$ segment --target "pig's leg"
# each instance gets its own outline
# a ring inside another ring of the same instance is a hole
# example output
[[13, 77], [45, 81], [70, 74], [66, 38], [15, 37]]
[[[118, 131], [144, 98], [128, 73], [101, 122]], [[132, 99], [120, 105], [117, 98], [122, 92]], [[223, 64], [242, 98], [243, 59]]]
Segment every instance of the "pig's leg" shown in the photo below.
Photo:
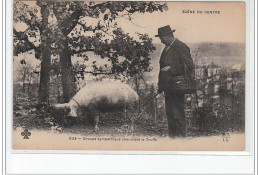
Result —
[[[130, 132], [133, 132], [134, 131], [134, 119], [133, 116], [130, 117]], [[133, 115], [133, 114], [132, 114]]]
[[99, 122], [100, 114], [98, 114], [94, 116], [94, 120], [95, 126], [94, 131], [97, 132], [99, 131], [99, 125], [98, 127]]
[[[130, 109], [127, 109], [127, 104], [125, 104], [124, 114], [126, 118], [128, 118], [130, 121], [130, 127], [128, 128], [128, 132], [133, 132], [134, 130], [134, 120], [132, 115], [134, 114], [131, 114], [131, 110], [130, 110], [131, 108], [130, 104], [128, 107]], [[129, 116], [129, 111], [130, 111], [130, 115]]]
[[127, 121], [128, 118], [127, 113], [127, 107], [125, 102], [124, 106], [124, 110], [123, 113], [125, 121]]

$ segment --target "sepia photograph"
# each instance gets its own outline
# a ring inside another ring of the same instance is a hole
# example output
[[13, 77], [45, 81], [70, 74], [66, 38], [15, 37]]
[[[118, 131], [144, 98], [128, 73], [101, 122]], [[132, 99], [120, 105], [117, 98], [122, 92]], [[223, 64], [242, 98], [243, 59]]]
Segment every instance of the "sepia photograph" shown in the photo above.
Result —
[[81, 150], [124, 151], [241, 151], [245, 150], [245, 119], [250, 116], [245, 116], [246, 56], [246, 6], [244, 2], [197, 2], [145, 1], [78, 1], [52, 0], [13, 0], [13, 58], [12, 62], [13, 76], [12, 146], [14, 150]]

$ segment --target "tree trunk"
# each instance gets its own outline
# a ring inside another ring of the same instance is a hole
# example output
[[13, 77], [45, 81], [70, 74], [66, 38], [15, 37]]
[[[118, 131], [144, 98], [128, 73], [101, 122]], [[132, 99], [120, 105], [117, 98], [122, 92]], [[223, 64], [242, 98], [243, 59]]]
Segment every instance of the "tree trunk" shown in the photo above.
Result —
[[31, 93], [30, 94], [30, 89], [32, 78], [32, 72], [28, 73], [29, 78], [28, 83], [28, 89], [27, 89], [29, 96]]
[[63, 49], [60, 53], [60, 63], [62, 68], [61, 72], [62, 70], [62, 79], [63, 95], [63, 99], [65, 103], [69, 102], [69, 101], [75, 94], [75, 87], [74, 78], [75, 78], [72, 64], [71, 59], [71, 55], [68, 49], [68, 43], [66, 40], [63, 44]]
[[39, 101], [42, 103], [46, 102], [49, 103], [49, 92], [50, 76], [51, 58], [51, 54], [49, 49], [45, 47], [42, 51], [41, 71], [40, 75], [40, 79], [39, 96]]
[[[75, 78], [74, 74], [73, 67], [71, 60], [71, 56], [72, 56], [69, 50], [68, 41], [68, 35], [76, 26], [83, 12], [83, 10], [79, 5], [78, 8], [72, 13], [67, 13], [67, 12], [64, 8], [64, 4], [59, 2], [55, 2], [53, 8], [54, 6], [53, 11], [57, 19], [58, 24], [59, 28], [63, 34], [62, 39], [62, 48], [59, 54], [60, 58], [61, 69], [62, 79], [63, 97], [64, 103], [69, 102], [70, 99], [75, 95], [76, 89], [74, 78]], [[76, 1], [75, 4], [77, 4]]]
[[23, 91], [25, 94], [25, 84], [26, 74], [27, 68], [25, 68], [23, 74]]
[[39, 90], [39, 102], [41, 103], [45, 103], [45, 102], [49, 103], [49, 90], [50, 78], [51, 58], [51, 52], [49, 34], [47, 30], [46, 31], [48, 23], [49, 11], [48, 6], [46, 2], [40, 2], [42, 19], [42, 24], [40, 28], [41, 36], [41, 41], [40, 50], [37, 52], [40, 52], [40, 54], [38, 53], [36, 54], [40, 55], [41, 61], [40, 83]]

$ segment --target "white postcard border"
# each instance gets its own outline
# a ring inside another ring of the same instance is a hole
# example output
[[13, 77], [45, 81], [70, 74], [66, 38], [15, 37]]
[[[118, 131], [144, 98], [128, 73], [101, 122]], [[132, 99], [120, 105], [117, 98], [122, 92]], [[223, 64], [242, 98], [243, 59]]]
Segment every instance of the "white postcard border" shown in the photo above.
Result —
[[[187, 152], [179, 152], [171, 151], [167, 152], [139, 151], [97, 151], [40, 151], [40, 155], [35, 152], [26, 150], [21, 152], [32, 153], [30, 154], [19, 154], [13, 153], [12, 146], [12, 90], [12, 14], [12, 1], [6, 1], [6, 78], [6, 113], [5, 118], [6, 130], [6, 169], [8, 174], [33, 173], [47, 174], [50, 173], [68, 174], [89, 173], [139, 173], [157, 173], [161, 174], [168, 173], [183, 173], [187, 174], [206, 173], [220, 174], [229, 172], [233, 174], [252, 174], [254, 170], [253, 166], [254, 158], [254, 115], [255, 110], [253, 101], [255, 93], [253, 92], [255, 79], [254, 70], [254, 40], [254, 0], [245, 0], [246, 6], [246, 83], [246, 141], [246, 150], [239, 152]], [[63, 154], [65, 153], [72, 153], [70, 154]], [[159, 154], [157, 155], [150, 155], [152, 154]]]

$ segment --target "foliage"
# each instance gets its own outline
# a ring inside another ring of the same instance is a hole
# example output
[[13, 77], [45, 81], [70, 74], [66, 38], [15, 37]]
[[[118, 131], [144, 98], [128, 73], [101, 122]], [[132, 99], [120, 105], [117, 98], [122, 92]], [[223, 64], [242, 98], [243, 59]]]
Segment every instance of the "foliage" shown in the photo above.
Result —
[[[97, 3], [93, 2], [75, 1], [42, 1], [38, 0], [34, 7], [20, 1], [16, 1], [14, 5], [14, 26], [21, 24], [25, 25], [23, 31], [18, 31], [14, 27], [14, 56], [35, 49], [35, 57], [42, 60], [42, 64], [40, 90], [40, 97], [49, 96], [48, 92], [43, 90], [48, 88], [49, 84], [50, 76], [48, 72], [50, 67], [50, 56], [60, 56], [61, 68], [53, 68], [58, 64], [52, 64], [53, 73], [57, 74], [61, 70], [63, 89], [67, 90], [62, 92], [66, 102], [74, 95], [74, 74], [79, 75], [84, 78], [84, 66], [77, 65], [78, 67], [72, 68], [71, 56], [76, 54], [84, 57], [85, 61], [89, 61], [85, 53], [91, 51], [103, 58], [108, 57], [112, 64], [110, 74], [118, 75], [122, 74], [127, 77], [132, 77], [139, 72], [149, 71], [150, 58], [149, 53], [155, 49], [150, 38], [146, 35], [140, 34], [138, 42], [128, 35], [130, 34], [125, 34], [120, 27], [117, 26], [116, 19], [123, 16], [127, 20], [132, 20], [132, 14], [137, 13], [142, 13], [168, 10], [166, 4], [151, 2], [126, 2], [101, 2]], [[93, 61], [94, 73], [99, 72], [103, 72], [104, 67], [97, 67]], [[93, 25], [88, 23], [89, 18], [93, 18], [97, 20], [97, 24]], [[119, 61], [119, 57], [123, 57], [123, 61]], [[93, 32], [93, 36], [89, 35], [89, 32]], [[49, 98], [42, 98], [43, 102]]]
[[215, 122], [215, 116], [213, 115], [213, 111], [212, 106], [205, 106], [203, 107], [199, 107], [194, 109], [193, 112], [194, 119], [193, 121], [195, 126], [197, 126], [199, 131], [202, 132], [208, 132], [212, 130], [213, 129], [213, 125]]
[[[103, 58], [107, 57], [111, 63], [111, 74], [122, 74], [133, 77], [138, 71], [149, 71], [150, 58], [149, 53], [156, 49], [152, 44], [152, 40], [147, 35], [139, 34], [139, 41], [134, 40], [129, 34], [125, 34], [121, 28], [117, 26], [116, 18], [123, 17], [129, 20], [132, 20], [132, 14], [159, 11], [167, 10], [167, 7], [164, 3], [163, 5], [152, 2], [109, 2], [97, 3], [67, 2], [58, 2], [54, 4], [54, 14], [56, 15], [58, 22], [58, 27], [57, 31], [61, 30], [65, 37], [61, 38], [56, 41], [57, 49], [62, 49], [65, 38], [69, 45], [69, 51], [72, 55], [76, 54], [78, 57], [82, 57], [88, 62], [87, 52], [91, 51]], [[96, 25], [88, 25], [88, 18], [97, 18], [97, 22]], [[96, 67], [95, 62], [93, 62], [94, 72], [103, 72], [104, 67]], [[125, 59], [119, 61], [119, 57], [123, 58]], [[83, 73], [82, 66], [79, 71]], [[93, 31], [93, 35], [89, 33]], [[103, 66], [107, 69], [107, 65]]]
[[[146, 35], [139, 34], [140, 43], [127, 34], [125, 34], [115, 21], [117, 17], [124, 17], [129, 20], [132, 20], [132, 14], [159, 11], [167, 10], [167, 5], [153, 2], [102, 2], [102, 3], [70, 1], [62, 2], [51, 2], [37, 1], [37, 6], [30, 6], [17, 0], [14, 5], [14, 24], [17, 25], [22, 23], [26, 25], [26, 29], [20, 33], [14, 29], [14, 56], [32, 49], [38, 49], [37, 45], [42, 42], [41, 36], [43, 31], [42, 16], [39, 14], [44, 4], [49, 10], [51, 15], [55, 15], [57, 22], [49, 23], [47, 29], [43, 32], [48, 32], [48, 44], [52, 44], [52, 53], [56, 56], [63, 47], [64, 40], [68, 40], [71, 55], [77, 54], [79, 56], [83, 56], [88, 60], [85, 52], [92, 51], [104, 58], [105, 57], [109, 57], [113, 65], [112, 70], [113, 73], [121, 73], [126, 71], [126, 74], [132, 76], [137, 70], [139, 66], [145, 70], [147, 70], [150, 58], [148, 53], [155, 49], [150, 38]], [[97, 18], [97, 23], [95, 26], [91, 25], [87, 25], [87, 21], [86, 17]], [[126, 58], [122, 63], [117, 62], [120, 55]], [[85, 35], [88, 31], [94, 32], [93, 36]], [[112, 40], [106, 39], [108, 36], [112, 37]], [[133, 67], [133, 70], [127, 70], [132, 67]], [[141, 56], [144, 59], [140, 60]]]
[[[38, 6], [31, 6], [21, 1], [15, 1], [14, 4], [14, 14], [13, 18], [14, 26], [13, 33], [14, 31], [14, 50], [13, 52], [16, 57], [18, 54], [27, 52], [31, 50], [35, 50], [35, 57], [39, 59], [40, 59], [40, 45], [41, 43], [46, 44], [50, 44], [54, 42], [54, 37], [53, 39], [47, 38], [41, 38], [41, 35], [48, 33], [49, 35], [53, 32], [52, 31], [48, 29], [46, 31], [46, 25], [48, 24], [44, 24], [42, 20], [43, 19], [41, 15], [40, 16], [41, 8], [42, 6], [43, 8], [43, 4], [37, 2]], [[47, 6], [47, 4], [44, 5]]]

